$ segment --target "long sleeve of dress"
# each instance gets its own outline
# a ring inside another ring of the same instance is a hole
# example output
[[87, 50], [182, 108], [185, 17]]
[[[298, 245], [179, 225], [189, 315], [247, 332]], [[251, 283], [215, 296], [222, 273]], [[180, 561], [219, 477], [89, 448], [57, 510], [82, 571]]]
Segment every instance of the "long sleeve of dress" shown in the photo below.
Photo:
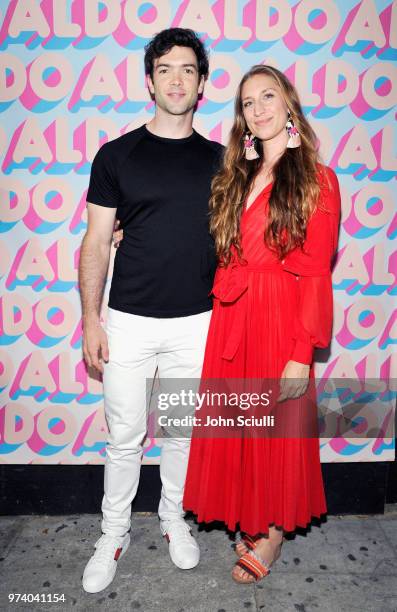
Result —
[[337, 244], [341, 202], [338, 181], [333, 169], [325, 168], [328, 181], [322, 181], [322, 187], [318, 206], [308, 222], [306, 239], [303, 249], [296, 249], [288, 254], [284, 261], [284, 270], [297, 276], [298, 288], [298, 303], [296, 315], [293, 324], [293, 333], [294, 345], [290, 359], [305, 364], [312, 364], [314, 347], [325, 348], [330, 344], [332, 330], [333, 304], [331, 273], [331, 263]]

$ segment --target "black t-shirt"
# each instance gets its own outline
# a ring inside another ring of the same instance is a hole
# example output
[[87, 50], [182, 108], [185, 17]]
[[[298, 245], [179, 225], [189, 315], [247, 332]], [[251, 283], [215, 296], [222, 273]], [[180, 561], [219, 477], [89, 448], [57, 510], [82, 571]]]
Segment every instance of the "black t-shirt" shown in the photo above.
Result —
[[153, 317], [171, 317], [186, 316], [210, 310], [213, 302], [209, 296], [216, 266], [214, 245], [208, 230], [208, 208], [211, 180], [219, 166], [223, 148], [220, 144], [207, 140], [195, 131], [187, 138], [173, 139], [156, 136], [143, 126], [106, 143], [99, 149], [93, 161], [86, 201], [103, 206], [117, 208], [116, 215], [125, 233], [116, 254], [109, 299], [109, 307], [128, 313]]

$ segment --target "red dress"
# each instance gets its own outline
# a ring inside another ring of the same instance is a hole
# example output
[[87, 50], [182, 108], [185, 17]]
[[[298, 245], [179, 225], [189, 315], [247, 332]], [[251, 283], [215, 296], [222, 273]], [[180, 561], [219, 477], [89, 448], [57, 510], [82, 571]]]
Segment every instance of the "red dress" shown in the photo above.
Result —
[[[218, 268], [213, 286], [214, 306], [208, 336], [201, 379], [222, 378], [279, 378], [288, 360], [311, 364], [314, 347], [327, 347], [331, 339], [333, 305], [330, 265], [337, 243], [340, 208], [339, 186], [335, 173], [326, 167], [330, 187], [322, 181], [320, 204], [309, 220], [304, 248], [290, 252], [281, 263], [264, 243], [263, 234], [271, 186], [267, 186], [243, 214], [241, 220], [241, 239], [245, 265], [234, 263], [226, 268]], [[184, 508], [197, 514], [198, 522], [223, 521], [231, 531], [238, 529], [249, 534], [266, 533], [272, 523], [289, 531], [308, 525], [312, 516], [318, 517], [327, 511], [321, 471], [318, 438], [252, 438], [245, 436], [234, 438], [201, 438], [194, 427], [184, 495]]]

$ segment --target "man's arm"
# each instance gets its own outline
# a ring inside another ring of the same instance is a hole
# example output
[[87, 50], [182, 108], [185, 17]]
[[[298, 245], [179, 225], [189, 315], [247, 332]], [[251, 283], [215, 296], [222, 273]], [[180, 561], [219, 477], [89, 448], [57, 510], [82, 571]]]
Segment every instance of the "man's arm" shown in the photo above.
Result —
[[98, 371], [103, 372], [102, 360], [108, 361], [108, 346], [106, 334], [100, 323], [100, 310], [109, 262], [112, 237], [116, 212], [116, 208], [110, 208], [97, 205], [87, 202], [88, 214], [88, 228], [83, 240], [80, 253], [79, 272], [79, 282], [82, 305], [83, 325], [83, 354], [88, 366], [94, 366]]

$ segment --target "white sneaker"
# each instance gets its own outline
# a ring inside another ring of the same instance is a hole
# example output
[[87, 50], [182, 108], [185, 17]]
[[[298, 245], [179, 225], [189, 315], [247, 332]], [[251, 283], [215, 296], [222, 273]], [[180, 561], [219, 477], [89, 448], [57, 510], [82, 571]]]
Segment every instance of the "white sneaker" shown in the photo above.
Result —
[[115, 575], [119, 558], [122, 557], [127, 550], [130, 543], [130, 536], [128, 532], [126, 535], [119, 537], [112, 536], [108, 534], [104, 534], [99, 538], [95, 544], [96, 551], [86, 565], [83, 576], [83, 589], [89, 593], [96, 593], [103, 590], [112, 582]]
[[198, 565], [200, 558], [200, 550], [196, 541], [191, 532], [191, 529], [185, 521], [181, 519], [167, 521], [160, 521], [160, 527], [161, 533], [167, 540], [169, 544], [169, 552], [171, 559], [176, 566], [181, 569], [191, 569]]

